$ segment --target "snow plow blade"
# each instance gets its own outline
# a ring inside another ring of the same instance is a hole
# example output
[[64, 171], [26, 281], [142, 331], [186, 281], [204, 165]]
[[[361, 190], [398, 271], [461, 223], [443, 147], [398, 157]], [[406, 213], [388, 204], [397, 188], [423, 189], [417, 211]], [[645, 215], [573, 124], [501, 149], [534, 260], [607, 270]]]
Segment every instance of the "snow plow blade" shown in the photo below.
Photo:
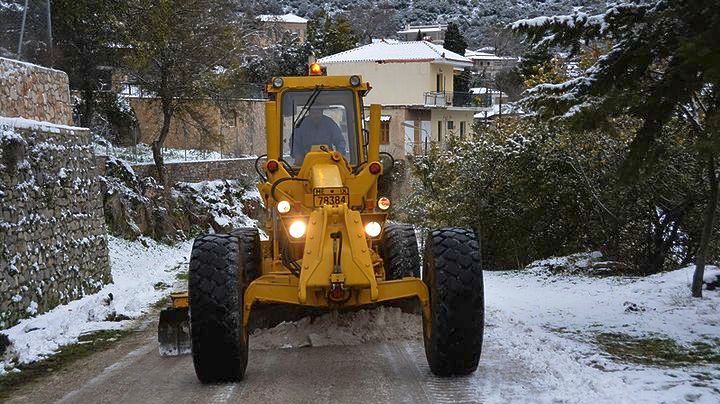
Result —
[[177, 356], [191, 353], [190, 325], [189, 320], [188, 309], [186, 305], [187, 299], [187, 295], [181, 296], [176, 296], [180, 294], [172, 294], [173, 306], [162, 310], [160, 314], [158, 326], [158, 332], [159, 352], [161, 356]]

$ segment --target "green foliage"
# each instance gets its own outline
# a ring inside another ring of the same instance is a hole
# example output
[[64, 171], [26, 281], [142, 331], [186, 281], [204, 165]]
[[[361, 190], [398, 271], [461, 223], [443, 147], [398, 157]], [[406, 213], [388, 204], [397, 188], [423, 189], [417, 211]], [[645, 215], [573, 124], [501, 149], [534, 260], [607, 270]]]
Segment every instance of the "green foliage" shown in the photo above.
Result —
[[452, 22], [448, 24], [446, 34], [445, 32], [444, 48], [460, 55], [464, 55], [467, 47], [467, 43], [460, 30], [456, 23]]
[[693, 148], [679, 141], [676, 129], [665, 146], [672, 159], [669, 164], [655, 165], [643, 172], [639, 181], [628, 185], [617, 176], [638, 122], [630, 119], [615, 120], [609, 130], [575, 131], [563, 125], [551, 125], [533, 119], [505, 120], [497, 127], [486, 128], [470, 140], [453, 139], [447, 150], [434, 149], [428, 156], [417, 158], [413, 163], [418, 182], [405, 207], [406, 219], [427, 227], [451, 225], [470, 226], [476, 229], [481, 238], [484, 264], [489, 267], [511, 268], [522, 267], [536, 259], [588, 250], [601, 250], [607, 257], [628, 263], [640, 273], [651, 273], [686, 262], [692, 254], [692, 240], [699, 232], [691, 218], [698, 214], [702, 195], [693, 187], [701, 175]]
[[[620, 3], [610, 6], [605, 13], [592, 16], [583, 13], [518, 21], [513, 26], [528, 37], [536, 49], [564, 48], [576, 55], [581, 52], [583, 44], [609, 44], [607, 53], [595, 59], [582, 75], [557, 85], [544, 83], [532, 88], [523, 103], [527, 108], [548, 119], [565, 120], [580, 128], [608, 126], [609, 121], [619, 116], [628, 116], [638, 119], [641, 123], [634, 133], [628, 154], [624, 159], [622, 174], [632, 180], [648, 166], [669, 164], [674, 155], [666, 152], [671, 142], [692, 145], [704, 172], [705, 180], [699, 178], [694, 183], [694, 189], [705, 189], [704, 213], [698, 221], [703, 228], [696, 242], [696, 267], [692, 287], [693, 296], [701, 297], [704, 266], [713, 251], [712, 244], [717, 241], [716, 225], [720, 200], [720, 176], [717, 157], [720, 152], [720, 49], [717, 45], [720, 23], [720, 10], [714, 2], [696, 1], [655, 0], [641, 3]], [[671, 130], [678, 117], [684, 121], [679, 133]]]

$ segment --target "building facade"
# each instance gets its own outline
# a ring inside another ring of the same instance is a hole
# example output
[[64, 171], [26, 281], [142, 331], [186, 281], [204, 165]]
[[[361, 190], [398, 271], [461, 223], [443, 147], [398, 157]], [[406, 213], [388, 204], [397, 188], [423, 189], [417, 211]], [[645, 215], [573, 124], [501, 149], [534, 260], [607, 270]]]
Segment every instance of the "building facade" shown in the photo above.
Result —
[[281, 39], [284, 34], [288, 32], [297, 35], [301, 42], [305, 42], [307, 35], [307, 26], [308, 20], [293, 14], [286, 14], [282, 15], [259, 15], [257, 19], [261, 26], [262, 38], [260, 42], [264, 45], [274, 43]]
[[407, 24], [404, 29], [397, 32], [398, 38], [402, 41], [412, 41], [423, 40], [428, 41], [434, 44], [440, 45], [444, 45], [445, 36], [447, 29], [447, 24], [423, 25], [411, 25]]
[[359, 75], [374, 87], [365, 98], [365, 105], [382, 104], [382, 127], [381, 148], [399, 159], [409, 154], [420, 154], [434, 145], [443, 146], [450, 137], [463, 137], [471, 132], [474, 114], [481, 110], [470, 94], [456, 93], [453, 87], [453, 77], [467, 67], [471, 67], [473, 63], [469, 59], [426, 41], [380, 41], [356, 48], [320, 59], [320, 63], [326, 66], [329, 75]]
[[508, 70], [514, 68], [519, 63], [519, 59], [516, 57], [512, 57], [498, 56], [494, 54], [485, 52], [466, 50], [465, 56], [472, 61], [473, 65], [472, 70], [481, 77], [488, 80], [493, 80], [499, 72]]

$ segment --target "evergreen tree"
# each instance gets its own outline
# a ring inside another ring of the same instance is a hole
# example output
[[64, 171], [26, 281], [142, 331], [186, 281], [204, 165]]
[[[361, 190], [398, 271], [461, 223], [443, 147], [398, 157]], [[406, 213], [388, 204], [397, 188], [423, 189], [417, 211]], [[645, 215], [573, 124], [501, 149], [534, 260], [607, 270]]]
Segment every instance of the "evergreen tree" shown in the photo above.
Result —
[[354, 31], [350, 22], [345, 16], [338, 16], [333, 18], [322, 11], [308, 22], [308, 40], [316, 57], [318, 58], [330, 55], [354, 48], [358, 43], [358, 36]]
[[464, 55], [467, 47], [467, 43], [465, 39], [459, 29], [458, 25], [452, 22], [448, 24], [446, 33], [445, 34], [444, 48], [451, 51], [461, 55]]
[[357, 46], [358, 38], [353, 29], [349, 20], [343, 16], [338, 16], [330, 24], [326, 32], [326, 42], [325, 55], [331, 55], [351, 49]]
[[97, 106], [97, 94], [102, 84], [108, 84], [107, 71], [100, 70], [99, 67], [106, 66], [120, 67], [118, 63], [119, 55], [123, 50], [117, 46], [121, 39], [118, 33], [121, 22], [118, 18], [126, 10], [127, 2], [110, 0], [56, 0], [52, 2], [53, 32], [56, 61], [56, 66], [68, 74], [71, 89], [79, 91], [82, 100], [79, 106], [79, 122], [81, 126], [89, 127]]
[[718, 156], [720, 152], [720, 48], [716, 45], [720, 32], [720, 10], [715, 3], [701, 0], [676, 1], [672, 0], [655, 0], [643, 3], [623, 3], [612, 6], [604, 13], [592, 16], [582, 12], [571, 15], [522, 20], [513, 24], [513, 28], [526, 35], [536, 47], [564, 47], [577, 54], [582, 44], [607, 41], [612, 45], [608, 53], [597, 59], [583, 76], [566, 81], [559, 85], [541, 84], [531, 89], [523, 104], [545, 118], [561, 117], [577, 125], [604, 125], [621, 115], [634, 117], [642, 122], [632, 141], [624, 172], [636, 176], [643, 167], [669, 159], [663, 147], [668, 126], [678, 119], [685, 123], [682, 141], [694, 144], [705, 174], [705, 209], [696, 246], [696, 267], [692, 288], [693, 296], [701, 297], [703, 273], [714, 231], [718, 207]]
[[418, 31], [416, 37], [416, 41], [420, 41], [424, 40], [424, 36], [420, 29]]

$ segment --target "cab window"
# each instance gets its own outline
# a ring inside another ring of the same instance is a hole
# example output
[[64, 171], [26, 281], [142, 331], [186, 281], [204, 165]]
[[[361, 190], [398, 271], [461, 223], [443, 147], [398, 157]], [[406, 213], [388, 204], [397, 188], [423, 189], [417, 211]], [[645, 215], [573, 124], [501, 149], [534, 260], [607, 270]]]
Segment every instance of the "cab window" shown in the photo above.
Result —
[[309, 152], [313, 146], [323, 146], [342, 153], [352, 165], [356, 165], [358, 160], [358, 140], [356, 123], [355, 94], [350, 90], [320, 90], [288, 91], [284, 93], [282, 103], [282, 141], [283, 159], [292, 165], [297, 166], [302, 164], [305, 154]]

